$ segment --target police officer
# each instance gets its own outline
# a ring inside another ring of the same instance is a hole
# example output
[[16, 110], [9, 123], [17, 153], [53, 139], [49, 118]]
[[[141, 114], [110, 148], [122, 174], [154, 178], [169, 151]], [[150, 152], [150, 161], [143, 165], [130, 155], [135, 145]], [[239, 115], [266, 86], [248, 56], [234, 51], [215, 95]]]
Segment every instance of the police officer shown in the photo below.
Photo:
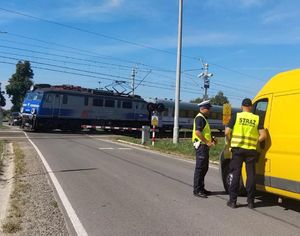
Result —
[[263, 141], [266, 137], [266, 133], [263, 127], [262, 121], [260, 121], [259, 116], [252, 113], [252, 102], [249, 98], [245, 98], [242, 102], [242, 111], [233, 116], [230, 121], [228, 126], [225, 130], [225, 137], [227, 145], [230, 145], [232, 153], [232, 158], [230, 162], [230, 171], [233, 175], [231, 184], [229, 187], [229, 200], [226, 205], [232, 208], [236, 208], [238, 204], [236, 204], [239, 188], [242, 165], [244, 161], [246, 164], [247, 182], [246, 180], [247, 200], [249, 209], [254, 209], [255, 185], [255, 165], [258, 154], [256, 150], [258, 143]]
[[196, 197], [207, 198], [207, 194], [208, 195], [212, 193], [204, 188], [204, 179], [209, 167], [209, 148], [216, 143], [212, 140], [210, 126], [207, 120], [207, 117], [212, 106], [209, 101], [204, 101], [198, 104], [200, 111], [197, 115], [194, 120], [192, 139], [192, 141], [196, 150], [196, 164], [194, 174], [194, 188], [193, 193]]

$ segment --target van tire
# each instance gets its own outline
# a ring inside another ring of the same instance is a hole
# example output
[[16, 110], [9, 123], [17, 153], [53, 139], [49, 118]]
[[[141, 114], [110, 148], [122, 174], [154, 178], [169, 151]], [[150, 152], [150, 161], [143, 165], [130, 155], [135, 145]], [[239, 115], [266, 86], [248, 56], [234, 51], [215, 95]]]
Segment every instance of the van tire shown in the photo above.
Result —
[[[229, 165], [230, 161], [230, 159], [225, 159], [224, 157], [224, 153], [222, 152], [219, 159], [219, 168], [223, 184], [226, 193], [229, 193], [229, 187], [231, 183], [232, 179], [232, 173], [230, 173]], [[247, 192], [243, 182], [242, 175], [240, 179], [239, 191], [239, 195], [241, 196], [245, 196]]]

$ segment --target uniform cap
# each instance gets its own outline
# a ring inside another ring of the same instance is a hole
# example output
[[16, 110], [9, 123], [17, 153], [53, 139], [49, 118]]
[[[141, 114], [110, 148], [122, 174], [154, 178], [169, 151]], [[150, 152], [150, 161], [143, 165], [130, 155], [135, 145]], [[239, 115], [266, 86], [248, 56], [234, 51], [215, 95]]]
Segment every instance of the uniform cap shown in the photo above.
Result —
[[244, 100], [243, 98], [242, 105], [243, 106], [248, 107], [252, 106], [252, 103], [251, 99], [247, 98], [245, 98]]
[[210, 100], [205, 100], [207, 101], [204, 101], [198, 104], [199, 108], [207, 108], [208, 109], [212, 107], [211, 103], [210, 105]]

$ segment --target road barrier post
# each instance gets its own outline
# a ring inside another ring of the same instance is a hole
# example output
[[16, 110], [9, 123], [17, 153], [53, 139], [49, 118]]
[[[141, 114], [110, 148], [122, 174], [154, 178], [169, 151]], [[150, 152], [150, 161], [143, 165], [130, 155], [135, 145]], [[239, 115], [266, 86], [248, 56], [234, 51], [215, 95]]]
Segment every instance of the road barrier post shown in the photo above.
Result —
[[142, 126], [142, 138], [141, 143], [144, 144], [150, 139], [150, 127], [148, 126]]
[[156, 129], [155, 125], [153, 125], [152, 134], [152, 146], [154, 146], [155, 142], [155, 127]]

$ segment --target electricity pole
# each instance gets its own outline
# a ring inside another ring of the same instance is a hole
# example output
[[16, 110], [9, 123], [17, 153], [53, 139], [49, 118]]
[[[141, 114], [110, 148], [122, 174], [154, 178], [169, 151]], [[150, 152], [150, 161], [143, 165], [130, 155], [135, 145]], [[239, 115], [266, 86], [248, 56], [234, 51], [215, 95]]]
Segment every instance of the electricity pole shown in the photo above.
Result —
[[132, 94], [134, 97], [135, 93], [135, 79], [137, 72], [135, 67], [133, 67], [132, 70]]
[[182, 41], [182, 16], [183, 4], [183, 0], [179, 0], [179, 10], [178, 29], [178, 39], [177, 56], [177, 60], [176, 79], [176, 84], [175, 101], [174, 120], [173, 138], [173, 142], [174, 144], [178, 144], [179, 138], [179, 112], [180, 92], [180, 87], [181, 67], [181, 61]]
[[203, 100], [207, 100], [208, 99], [207, 90], [208, 89], [210, 85], [210, 81], [209, 80], [211, 76], [212, 78], [213, 74], [214, 73], [208, 73], [208, 67], [209, 67], [208, 63], [203, 63], [203, 69], [202, 67], [203, 72], [198, 75], [199, 78], [203, 78], [204, 82], [204, 87], [205, 91], [204, 95]]

